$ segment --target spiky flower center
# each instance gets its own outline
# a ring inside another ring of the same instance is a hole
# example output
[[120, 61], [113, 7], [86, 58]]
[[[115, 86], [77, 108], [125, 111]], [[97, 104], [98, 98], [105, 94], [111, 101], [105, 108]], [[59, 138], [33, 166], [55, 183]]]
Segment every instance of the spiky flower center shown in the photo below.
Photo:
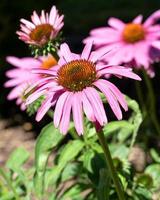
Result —
[[32, 30], [29, 36], [30, 36], [31, 39], [36, 42], [43, 43], [44, 43], [49, 40], [51, 35], [54, 30], [53, 26], [52, 26], [49, 24], [40, 24], [42, 25], [38, 25], [35, 27], [36, 28]]
[[44, 59], [42, 63], [42, 66], [40, 66], [44, 69], [49, 69], [57, 64], [57, 60], [52, 56], [48, 56], [48, 58]]
[[130, 23], [126, 25], [123, 31], [123, 35], [122, 33], [124, 41], [128, 43], [134, 43], [144, 39], [145, 37], [145, 32], [143, 27], [141, 26], [143, 25], [138, 24]]
[[81, 91], [85, 88], [92, 85], [92, 84], [96, 79], [96, 68], [95, 64], [89, 61], [85, 60], [74, 60], [64, 65], [59, 69], [58, 74], [58, 78], [57, 80], [60, 86], [61, 84], [62, 86], [70, 91], [76, 92], [77, 91]]

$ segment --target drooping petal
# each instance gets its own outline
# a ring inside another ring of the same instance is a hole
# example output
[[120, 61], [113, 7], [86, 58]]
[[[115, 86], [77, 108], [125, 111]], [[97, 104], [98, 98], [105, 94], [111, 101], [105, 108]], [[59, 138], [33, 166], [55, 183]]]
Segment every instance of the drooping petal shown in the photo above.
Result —
[[129, 110], [128, 109], [128, 106], [124, 96], [116, 86], [110, 82], [106, 80], [101, 79], [101, 81], [105, 86], [107, 84], [108, 87], [111, 91], [115, 97], [119, 102], [121, 106], [122, 106], [125, 111]]
[[59, 98], [57, 102], [55, 107], [54, 120], [54, 124], [56, 128], [58, 127], [63, 113], [63, 109], [65, 102], [67, 98], [70, 94], [70, 92], [64, 92]]
[[[71, 106], [73, 99], [73, 95], [72, 93], [68, 93], [68, 95], [64, 103], [62, 115], [60, 121], [60, 131], [62, 134], [66, 134], [68, 130], [69, 126], [70, 118], [71, 110]], [[57, 117], [56, 115], [55, 117]]]
[[97, 120], [100, 124], [102, 127], [106, 122], [107, 124], [107, 119], [104, 109], [104, 107], [97, 91], [93, 88], [88, 87], [88, 89], [87, 87], [84, 91], [93, 108], [95, 113], [95, 116]]
[[89, 101], [84, 91], [82, 91], [81, 94], [82, 98], [81, 96], [83, 104], [83, 109], [85, 113], [89, 120], [93, 122], [96, 121], [94, 114], [94, 112], [90, 102]]
[[98, 88], [99, 88], [100, 91], [105, 95], [108, 102], [112, 110], [117, 118], [117, 119], [121, 120], [119, 119], [122, 119], [122, 113], [119, 105], [116, 98], [115, 97], [112, 93], [106, 83], [105, 85], [100, 81], [102, 80], [99, 80], [95, 82], [94, 85]]
[[73, 95], [72, 104], [73, 118], [75, 125], [76, 130], [78, 134], [78, 135], [82, 135], [83, 133], [83, 121], [82, 106], [81, 93], [76, 93]]
[[38, 121], [39, 122], [44, 116], [48, 111], [52, 105], [51, 101], [52, 99], [52, 95], [47, 97], [46, 98], [43, 102], [39, 109], [38, 109], [36, 117], [36, 121]]

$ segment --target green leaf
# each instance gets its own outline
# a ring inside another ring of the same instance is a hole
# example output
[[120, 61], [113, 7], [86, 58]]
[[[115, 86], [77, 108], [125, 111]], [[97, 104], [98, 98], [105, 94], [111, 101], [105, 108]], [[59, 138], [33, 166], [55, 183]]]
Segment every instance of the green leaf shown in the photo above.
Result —
[[59, 200], [65, 200], [69, 199], [76, 200], [83, 200], [84, 198], [83, 196], [82, 198], [81, 192], [83, 192], [86, 188], [84, 185], [80, 184], [76, 184], [72, 185], [69, 189], [66, 190], [68, 191], [64, 192], [62, 198], [61, 196]]
[[84, 143], [83, 141], [77, 140], [71, 140], [73, 141], [68, 141], [70, 142], [66, 145], [64, 147], [61, 152], [61, 156], [60, 154], [58, 161], [58, 164], [62, 166], [66, 166], [67, 163], [75, 158], [80, 152], [83, 148], [85, 144]]
[[76, 157], [80, 152], [83, 148], [85, 144], [84, 145], [83, 141], [77, 140], [70, 140], [63, 148], [60, 155], [59, 156], [58, 160], [58, 164], [54, 166], [46, 178], [46, 186], [55, 184], [60, 177], [62, 171], [66, 165]]
[[97, 191], [98, 200], [109, 200], [109, 194], [110, 186], [111, 178], [107, 172], [106, 169], [100, 169], [100, 175], [99, 182], [98, 186]]
[[143, 186], [147, 188], [148, 189], [152, 188], [153, 186], [153, 181], [152, 177], [148, 174], [141, 174], [137, 179], [136, 181], [138, 184]]
[[152, 195], [150, 191], [147, 189], [142, 187], [138, 187], [137, 189], [136, 187], [135, 194], [137, 195], [138, 199], [139, 200], [151, 200], [152, 199]]
[[158, 187], [160, 184], [160, 164], [151, 164], [153, 165], [149, 165], [145, 170], [145, 173], [150, 175], [152, 177], [153, 181], [155, 187]]
[[57, 147], [57, 146], [63, 139], [64, 138], [62, 134], [60, 134], [59, 130], [55, 128], [54, 127], [52, 121], [51, 123], [44, 127], [41, 132], [36, 143], [35, 152], [35, 165], [36, 171], [34, 179], [34, 184], [36, 193], [40, 196], [43, 194], [44, 182], [44, 177], [48, 158], [53, 149], [53, 148]]
[[29, 156], [29, 152], [24, 149], [25, 148], [20, 147], [13, 151], [8, 160], [6, 164], [6, 166], [10, 169], [14, 171], [16, 171], [28, 160]]
[[80, 174], [82, 169], [81, 168], [80, 164], [78, 163], [68, 163], [66, 167], [64, 169], [61, 175], [61, 182], [63, 182], [72, 178], [76, 176], [80, 176], [78, 175]]
[[152, 157], [155, 162], [160, 163], [160, 157], [158, 153], [157, 153], [155, 149], [152, 148], [150, 151], [150, 153]]
[[93, 172], [92, 167], [92, 160], [95, 155], [94, 151], [92, 149], [88, 149], [84, 154], [83, 160], [83, 164], [84, 168], [88, 170], [89, 172]]
[[113, 121], [108, 123], [104, 128], [104, 133], [106, 137], [110, 136], [111, 134], [115, 132], [121, 130], [119, 129], [124, 129], [124, 128], [128, 130], [129, 132], [133, 131], [133, 126], [130, 122], [123, 120], [119, 121]]

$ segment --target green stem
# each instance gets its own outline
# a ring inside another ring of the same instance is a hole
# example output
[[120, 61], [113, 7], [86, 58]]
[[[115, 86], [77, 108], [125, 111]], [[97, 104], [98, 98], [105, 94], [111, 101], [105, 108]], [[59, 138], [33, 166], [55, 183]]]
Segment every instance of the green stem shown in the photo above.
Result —
[[6, 182], [9, 187], [12, 191], [16, 199], [16, 200], [20, 200], [19, 196], [16, 191], [14, 187], [13, 188], [12, 184], [10, 180], [2, 169], [0, 167], [0, 173]]
[[135, 85], [136, 91], [138, 98], [141, 109], [142, 107], [142, 112], [145, 117], [146, 111], [146, 107], [144, 102], [144, 98], [142, 94], [144, 94], [142, 92], [140, 83], [137, 81], [135, 81]]
[[143, 74], [146, 85], [148, 90], [149, 100], [149, 104], [150, 104], [149, 108], [150, 108], [149, 110], [151, 118], [152, 121], [158, 134], [160, 135], [160, 126], [157, 118], [156, 111], [156, 101], [153, 88], [150, 78], [148, 76], [144, 70], [143, 73]]
[[123, 191], [121, 186], [117, 175], [114, 167], [112, 159], [108, 145], [107, 145], [103, 130], [100, 130], [98, 133], [99, 140], [101, 145], [104, 152], [104, 153], [106, 160], [107, 165], [112, 177], [113, 181], [115, 185], [116, 190], [119, 198], [119, 200], [125, 200]]

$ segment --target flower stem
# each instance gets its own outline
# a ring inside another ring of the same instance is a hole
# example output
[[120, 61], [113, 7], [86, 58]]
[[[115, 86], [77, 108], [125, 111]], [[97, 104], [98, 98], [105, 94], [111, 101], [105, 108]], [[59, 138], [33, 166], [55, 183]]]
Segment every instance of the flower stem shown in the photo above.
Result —
[[143, 74], [146, 85], [148, 90], [149, 99], [150, 107], [149, 105], [150, 110], [148, 111], [151, 113], [149, 113], [151, 117], [151, 119], [158, 134], [160, 135], [160, 125], [157, 118], [156, 111], [156, 101], [153, 88], [150, 78], [148, 76], [144, 70], [143, 73]]
[[144, 102], [144, 98], [142, 94], [143, 94], [140, 83], [137, 81], [135, 81], [135, 85], [136, 91], [140, 106], [142, 108], [142, 112], [145, 117], [146, 114], [146, 106]]
[[119, 198], [119, 200], [125, 200], [124, 195], [122, 188], [118, 179], [118, 177], [115, 170], [112, 159], [108, 145], [107, 145], [103, 130], [99, 130], [101, 131], [97, 131], [99, 132], [97, 133], [99, 138], [100, 143], [104, 152], [104, 153], [106, 160], [107, 165], [112, 177], [113, 181], [115, 185], [116, 190]]

